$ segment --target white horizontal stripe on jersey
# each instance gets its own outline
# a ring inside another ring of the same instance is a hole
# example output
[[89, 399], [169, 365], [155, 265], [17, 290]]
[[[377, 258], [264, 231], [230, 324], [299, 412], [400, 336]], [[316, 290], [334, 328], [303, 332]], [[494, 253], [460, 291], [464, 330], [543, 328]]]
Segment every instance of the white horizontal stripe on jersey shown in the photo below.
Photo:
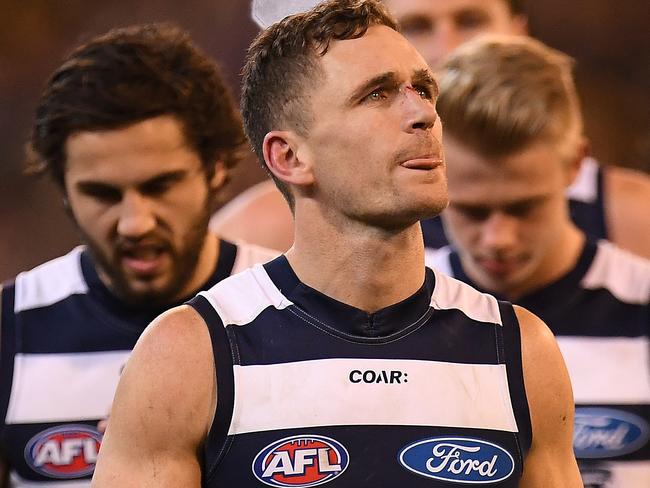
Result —
[[[381, 425], [448, 426], [498, 430], [516, 432], [517, 427], [510, 399], [505, 365], [461, 364], [414, 360], [347, 359], [337, 358], [268, 365], [234, 366], [235, 390], [235, 404], [229, 435], [251, 432], [337, 425]], [[354, 380], [362, 379], [364, 371], [372, 371], [390, 380], [392, 370], [400, 373], [401, 383], [379, 383], [351, 382], [350, 377], [352, 371], [360, 371], [352, 376]]]
[[32, 481], [23, 479], [15, 473], [12, 472], [10, 478], [10, 487], [13, 488], [90, 488], [91, 484], [91, 480], [70, 480], [48, 481]]
[[631, 304], [647, 305], [650, 300], [650, 261], [625, 251], [606, 241], [599, 241], [597, 252], [592, 265], [582, 281], [582, 286], [587, 289], [607, 289], [619, 300]]
[[122, 369], [131, 351], [110, 351], [106, 352], [72, 353], [66, 354], [16, 354], [14, 361], [14, 370], [11, 396], [6, 417], [6, 424], [79, 421], [105, 418], [109, 412]]
[[82, 294], [87, 293], [88, 287], [82, 275], [80, 257], [83, 247], [79, 246], [65, 255], [43, 264], [29, 271], [20, 273], [15, 279], [15, 294], [14, 313], [18, 313], [26, 310], [48, 306], [60, 301], [74, 294]]
[[603, 486], [605, 487], [636, 488], [648, 488], [650, 481], [650, 461], [615, 461], [609, 462], [605, 461], [598, 465], [598, 469], [608, 470], [611, 477]]
[[465, 283], [444, 274], [434, 269], [435, 275], [435, 285], [431, 300], [431, 305], [434, 309], [443, 310], [456, 309], [462, 311], [465, 315], [474, 320], [494, 324], [502, 325], [502, 322], [497, 300], [491, 295], [480, 292], [471, 286]]
[[627, 404], [650, 403], [650, 340], [646, 337], [629, 338], [623, 337], [590, 337], [556, 336], [557, 340], [565, 360], [572, 383], [575, 402], [585, 404]]

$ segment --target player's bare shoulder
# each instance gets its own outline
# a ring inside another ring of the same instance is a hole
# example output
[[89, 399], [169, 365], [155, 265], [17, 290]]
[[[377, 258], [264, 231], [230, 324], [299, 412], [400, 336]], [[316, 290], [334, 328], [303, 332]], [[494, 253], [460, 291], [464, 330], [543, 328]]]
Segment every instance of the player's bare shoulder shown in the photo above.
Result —
[[621, 167], [609, 166], [604, 169], [604, 185], [607, 193], [606, 202], [606, 216], [611, 232], [610, 239], [618, 245], [646, 258], [650, 258], [650, 234], [646, 231], [650, 226], [650, 214], [647, 210], [650, 203], [650, 176], [644, 173]]
[[165, 312], [150, 324], [140, 338], [123, 372], [116, 395], [93, 480], [93, 487], [122, 486], [126, 487], [147, 486], [150, 480], [156, 480], [156, 486], [199, 486], [200, 466], [196, 454], [210, 427], [216, 403], [216, 380], [210, 338], [203, 319], [190, 306], [184, 305]]
[[210, 337], [204, 320], [191, 306], [184, 305], [170, 309], [158, 317], [148, 326], [138, 341], [123, 373], [124, 382], [133, 376], [135, 381], [145, 380], [152, 394], [158, 398], [162, 396], [171, 402], [181, 401], [186, 405], [193, 402], [197, 403], [196, 407], [214, 397], [215, 381], [214, 363]]

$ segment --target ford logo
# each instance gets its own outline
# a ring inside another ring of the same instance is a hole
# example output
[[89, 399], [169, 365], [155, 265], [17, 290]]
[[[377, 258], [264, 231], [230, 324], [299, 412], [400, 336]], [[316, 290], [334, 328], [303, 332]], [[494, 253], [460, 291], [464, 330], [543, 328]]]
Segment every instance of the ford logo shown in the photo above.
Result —
[[647, 422], [643, 418], [628, 412], [613, 409], [601, 408], [576, 408], [574, 432], [574, 451], [577, 458], [590, 459], [615, 457], [631, 453], [643, 447], [648, 441], [650, 437], [650, 429]]
[[454, 437], [436, 437], [415, 442], [402, 449], [398, 456], [399, 461], [406, 469], [423, 476], [443, 481], [459, 483], [487, 484], [501, 481], [506, 479], [512, 475], [515, 466], [514, 459], [506, 450], [495, 444], [478, 439]]

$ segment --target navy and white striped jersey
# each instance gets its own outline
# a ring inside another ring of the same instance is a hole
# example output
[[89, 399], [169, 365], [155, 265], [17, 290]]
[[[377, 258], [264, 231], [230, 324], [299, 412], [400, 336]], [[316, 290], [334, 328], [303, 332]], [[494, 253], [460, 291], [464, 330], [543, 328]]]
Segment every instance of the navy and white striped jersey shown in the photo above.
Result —
[[[598, 162], [591, 158], [585, 158], [582, 162], [580, 170], [573, 184], [568, 188], [566, 193], [569, 203], [570, 214], [573, 221], [582, 231], [594, 240], [605, 239], [609, 237], [605, 218], [603, 172]], [[437, 249], [449, 245], [444, 229], [441, 218], [439, 216], [422, 221], [422, 230], [426, 248]]]
[[[554, 283], [516, 301], [544, 320], [555, 333], [571, 377], [576, 405], [574, 448], [586, 486], [602, 488], [648, 488], [650, 481], [650, 261], [633, 255], [605, 241], [597, 243], [588, 241], [574, 269]], [[427, 255], [427, 263], [445, 273], [472, 284], [462, 268], [458, 254], [448, 247]]]
[[204, 449], [203, 486], [211, 488], [276, 486], [309, 487], [324, 484], [333, 487], [402, 486], [412, 488], [426, 487], [471, 486], [483, 482], [498, 487], [516, 487], [531, 440], [531, 428], [523, 381], [519, 325], [512, 306], [427, 268], [423, 287], [406, 300], [371, 314], [337, 301], [300, 282], [283, 255], [263, 266], [259, 265], [221, 282], [189, 302], [206, 321], [212, 339], [217, 375], [217, 412]]
[[[111, 293], [100, 280], [89, 252], [81, 246], [67, 254], [17, 276], [14, 282], [5, 284], [2, 289], [0, 351], [0, 453], [10, 464], [12, 486], [18, 488], [40, 487], [73, 488], [89, 486], [102, 436], [96, 430], [97, 422], [108, 415], [121, 370], [137, 340], [147, 324], [165, 310], [158, 308], [129, 308]], [[257, 262], [265, 262], [278, 254], [255, 246], [238, 246], [221, 240], [219, 257], [215, 271], [203, 288], [207, 289], [223, 279]]]

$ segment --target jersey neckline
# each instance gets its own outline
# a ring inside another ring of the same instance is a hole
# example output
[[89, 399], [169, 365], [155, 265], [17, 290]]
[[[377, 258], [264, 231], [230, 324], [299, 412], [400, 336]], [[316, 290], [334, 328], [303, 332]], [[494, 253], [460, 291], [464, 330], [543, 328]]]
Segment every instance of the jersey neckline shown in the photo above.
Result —
[[266, 272], [279, 291], [303, 313], [320, 324], [345, 336], [364, 338], [386, 338], [402, 332], [419, 323], [429, 312], [432, 294], [435, 286], [435, 276], [432, 270], [426, 268], [425, 278], [421, 287], [411, 296], [399, 302], [374, 312], [370, 313], [332, 298], [301, 282], [284, 255], [283, 255], [263, 265]]

